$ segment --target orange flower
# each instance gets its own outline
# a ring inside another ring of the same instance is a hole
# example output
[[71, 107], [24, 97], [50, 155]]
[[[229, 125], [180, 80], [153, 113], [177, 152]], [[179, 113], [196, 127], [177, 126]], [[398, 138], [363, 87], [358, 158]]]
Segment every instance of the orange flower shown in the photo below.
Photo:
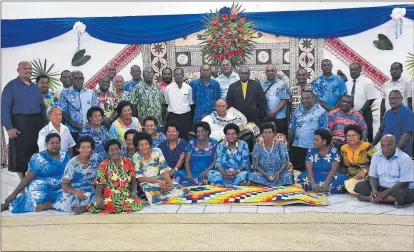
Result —
[[222, 19], [223, 20], [228, 20], [228, 15], [224, 13], [224, 15], [223, 13], [221, 17]]
[[219, 20], [217, 19], [219, 18], [213, 18], [212, 21], [213, 24], [217, 24]]

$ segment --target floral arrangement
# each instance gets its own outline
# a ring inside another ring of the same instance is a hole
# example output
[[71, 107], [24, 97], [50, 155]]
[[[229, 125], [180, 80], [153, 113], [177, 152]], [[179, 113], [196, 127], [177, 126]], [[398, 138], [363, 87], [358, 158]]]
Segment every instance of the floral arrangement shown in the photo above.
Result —
[[237, 4], [233, 4], [230, 8], [224, 7], [214, 13], [212, 12], [204, 19], [205, 27], [205, 32], [197, 37], [204, 41], [200, 44], [205, 55], [205, 60], [213, 65], [219, 65], [219, 63], [225, 59], [228, 59], [235, 66], [239, 66], [246, 63], [246, 58], [252, 55], [253, 43], [252, 39], [257, 37], [253, 36], [256, 32], [253, 28], [253, 23], [247, 21], [245, 17], [242, 14], [244, 10], [241, 11], [241, 5]]

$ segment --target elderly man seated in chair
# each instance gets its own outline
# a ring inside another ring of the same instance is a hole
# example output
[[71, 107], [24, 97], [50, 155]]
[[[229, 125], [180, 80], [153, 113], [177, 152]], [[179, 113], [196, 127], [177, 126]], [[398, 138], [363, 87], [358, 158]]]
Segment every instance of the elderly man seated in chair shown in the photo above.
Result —
[[256, 125], [247, 122], [247, 119], [241, 112], [234, 108], [228, 108], [226, 101], [223, 99], [218, 99], [215, 106], [216, 111], [214, 111], [209, 115], [203, 118], [202, 121], [208, 122], [211, 128], [211, 133], [210, 137], [218, 141], [222, 141], [225, 137], [224, 130], [223, 132], [225, 126], [230, 123], [234, 123], [239, 127], [240, 131], [239, 139], [242, 139], [248, 143], [251, 148], [253, 143], [252, 141], [254, 137], [260, 134], [260, 129]]
[[414, 173], [413, 162], [408, 154], [396, 147], [396, 140], [394, 136], [386, 133], [381, 140], [381, 151], [374, 154], [371, 160], [371, 164], [368, 172], [369, 176], [367, 180], [358, 183], [355, 187], [354, 191], [359, 194], [357, 198], [361, 201], [366, 201], [374, 203], [386, 203], [393, 204], [398, 207], [414, 202]]

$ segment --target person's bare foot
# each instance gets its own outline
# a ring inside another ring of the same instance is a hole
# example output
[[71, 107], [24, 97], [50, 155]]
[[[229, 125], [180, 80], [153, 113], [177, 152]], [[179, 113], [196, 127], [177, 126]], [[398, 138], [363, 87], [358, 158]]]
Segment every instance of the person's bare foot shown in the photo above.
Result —
[[395, 201], [394, 206], [397, 208], [403, 208], [404, 206], [405, 205], [401, 205], [397, 202], [399, 201]]
[[87, 210], [86, 206], [81, 206], [83, 207], [75, 207], [73, 210], [73, 211], [75, 214], [76, 215], [82, 214], [83, 213], [87, 211]]
[[44, 211], [46, 210], [53, 209], [53, 207], [51, 203], [49, 202], [45, 202], [47, 203], [43, 203], [36, 206], [35, 211], [36, 212]]

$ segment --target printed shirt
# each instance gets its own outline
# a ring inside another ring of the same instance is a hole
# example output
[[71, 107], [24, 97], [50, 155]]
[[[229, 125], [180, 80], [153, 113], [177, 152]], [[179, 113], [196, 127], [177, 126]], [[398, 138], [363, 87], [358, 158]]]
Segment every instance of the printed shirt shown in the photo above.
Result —
[[99, 154], [102, 158], [106, 158], [107, 155], [104, 149], [104, 146], [106, 142], [110, 139], [109, 136], [107, 129], [102, 125], [101, 124], [100, 129], [101, 130], [97, 131], [93, 129], [87, 124], [83, 128], [79, 135], [79, 137], [81, 137], [87, 135], [91, 136], [94, 139], [95, 143], [95, 148], [94, 152]]
[[[283, 81], [277, 78], [274, 81], [274, 83], [266, 93], [265, 95], [267, 100], [267, 108], [268, 112], [270, 112], [276, 109], [282, 101], [283, 100], [288, 100], [290, 99], [290, 95], [289, 88]], [[286, 118], [286, 106], [283, 107], [274, 117], [277, 119], [281, 119]], [[265, 92], [269, 87], [269, 86], [273, 83], [268, 80], [261, 80], [260, 83], [263, 90]]]
[[301, 105], [297, 111], [294, 114], [290, 123], [289, 129], [295, 131], [295, 138], [293, 144], [293, 146], [304, 148], [313, 148], [314, 131], [321, 128], [326, 129], [328, 128], [328, 114], [324, 108], [320, 104], [315, 104], [311, 109], [307, 110]]
[[328, 126], [330, 130], [332, 130], [333, 139], [338, 139], [342, 141], [345, 141], [344, 129], [346, 125], [354, 124], [360, 126], [362, 130], [363, 130], [367, 129], [367, 125], [364, 119], [360, 113], [352, 109], [347, 113], [343, 112], [340, 107], [336, 109], [332, 110], [328, 113]]
[[120, 101], [130, 101], [131, 99], [131, 93], [127, 91], [125, 91], [121, 94], [123, 95], [117, 95], [119, 94], [115, 92], [115, 104], [114, 108], [116, 111], [116, 108]]
[[394, 90], [398, 90], [401, 92], [403, 99], [403, 104], [408, 107], [408, 103], [407, 99], [412, 97], [412, 90], [413, 88], [410, 80], [404, 77], [399, 77], [401, 78], [396, 81], [392, 81], [392, 79], [384, 83], [381, 88], [381, 95], [382, 99], [385, 99], [385, 107], [388, 111], [391, 107], [389, 103], [388, 97], [391, 91]]
[[143, 178], [141, 177], [151, 178], [156, 176], [161, 175], [165, 172], [169, 172], [171, 170], [166, 161], [161, 150], [158, 148], [151, 148], [151, 157], [146, 161], [143, 156], [137, 152], [133, 155], [132, 160], [136, 173], [136, 178]]
[[98, 106], [102, 108], [104, 112], [104, 117], [107, 118], [111, 118], [115, 110], [116, 98], [116, 94], [111, 91], [108, 91], [105, 93], [100, 90], [96, 90], [95, 93], [98, 100]]
[[145, 83], [140, 83], [132, 90], [131, 103], [136, 105], [138, 115], [138, 119], [142, 122], [140, 123], [143, 124], [143, 120], [148, 116], [153, 116], [158, 120], [159, 127], [163, 127], [162, 112], [162, 104], [165, 104], [165, 98], [160, 87], [156, 84], [149, 85]]
[[220, 85], [216, 80], [210, 79], [208, 87], [204, 85], [202, 79], [196, 79], [191, 81], [189, 85], [192, 87], [193, 100], [196, 104], [195, 106], [195, 110], [193, 122], [198, 122], [206, 116], [207, 116], [215, 110], [215, 104], [217, 100], [221, 98]]
[[222, 99], [226, 99], [230, 84], [234, 83], [240, 80], [239, 74], [233, 71], [229, 77], [227, 77], [223, 74], [219, 75], [215, 80], [220, 84], [221, 96]]
[[302, 91], [307, 90], [311, 90], [311, 85], [307, 84], [304, 88], [302, 88], [298, 85], [292, 86], [290, 89], [290, 93], [291, 97], [290, 102], [291, 100], [291, 107], [292, 111], [291, 112], [291, 116], [293, 116], [294, 112], [298, 109], [301, 104], [301, 97]]
[[131, 80], [126, 82], [124, 85], [124, 90], [129, 92], [133, 92], [132, 91], [136, 86], [139, 83], [146, 83], [142, 80], [144, 79], [140, 79], [140, 81], [139, 82], [135, 81], [132, 78]]
[[383, 187], [390, 188], [396, 184], [400, 182], [411, 182], [408, 188], [414, 188], [414, 173], [413, 162], [409, 156], [401, 150], [397, 148], [393, 156], [389, 159], [386, 158], [381, 151], [374, 154], [371, 160], [371, 163], [369, 171], [369, 176], [371, 177], [378, 178], [379, 185]]
[[131, 124], [129, 125], [125, 125], [121, 119], [122, 118], [119, 118], [113, 122], [109, 130], [109, 135], [111, 139], [116, 139], [120, 141], [122, 145], [126, 144], [124, 136], [125, 132], [130, 129], [134, 129], [141, 133], [142, 129], [141, 125], [139, 121], [136, 117], [131, 117]]
[[[59, 102], [59, 107], [76, 123], [87, 124], [87, 112], [90, 108], [94, 106], [98, 106], [98, 101], [94, 92], [94, 91], [84, 88], [82, 88], [80, 92], [75, 89], [71, 88], [62, 90], [61, 96]], [[77, 132], [79, 131], [72, 127], [67, 123], [66, 125], [70, 130], [72, 132]]]
[[56, 92], [49, 91], [43, 99], [44, 103], [45, 103], [46, 109], [47, 109], [52, 106], [57, 106], [59, 102], [59, 97], [60, 97], [58, 93]]
[[337, 75], [333, 74], [328, 78], [322, 75], [315, 79], [312, 83], [312, 90], [319, 99], [325, 103], [330, 106], [335, 106], [337, 103], [339, 98], [343, 95], [347, 93], [347, 88], [342, 78]]

